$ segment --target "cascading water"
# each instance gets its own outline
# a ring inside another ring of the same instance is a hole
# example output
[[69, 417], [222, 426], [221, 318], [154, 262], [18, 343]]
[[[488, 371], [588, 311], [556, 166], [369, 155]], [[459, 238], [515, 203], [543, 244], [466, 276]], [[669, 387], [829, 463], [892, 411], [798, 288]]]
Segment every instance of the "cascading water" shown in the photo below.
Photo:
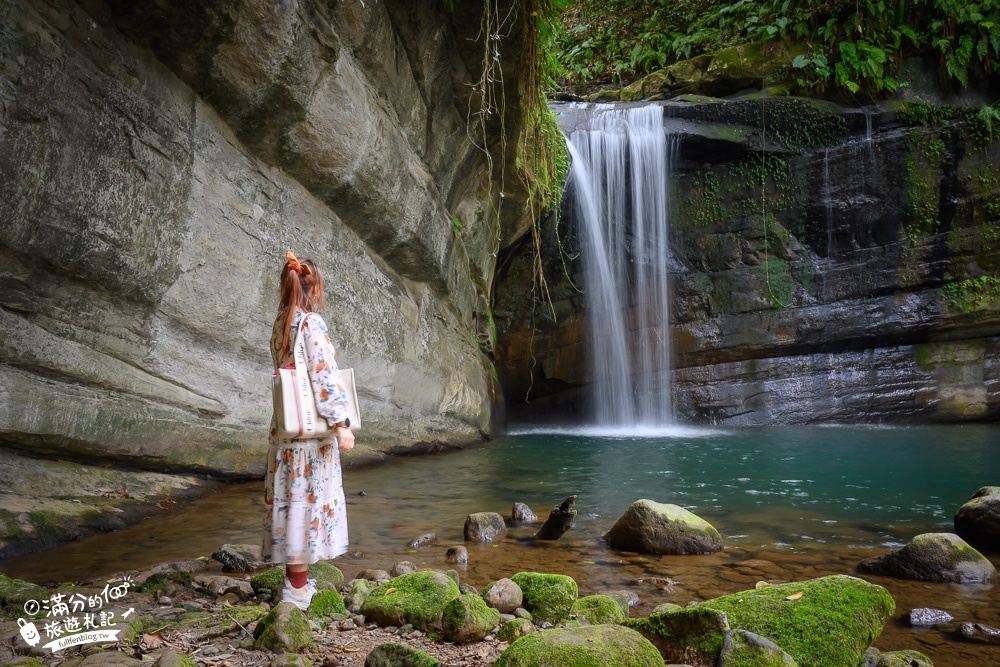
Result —
[[654, 105], [628, 109], [597, 109], [586, 127], [574, 130], [568, 137], [572, 163], [569, 181], [574, 194], [576, 218], [581, 236], [594, 388], [594, 420], [603, 427], [661, 426], [672, 423], [669, 320], [669, 257], [670, 183], [677, 152], [678, 138], [665, 132], [662, 107]]

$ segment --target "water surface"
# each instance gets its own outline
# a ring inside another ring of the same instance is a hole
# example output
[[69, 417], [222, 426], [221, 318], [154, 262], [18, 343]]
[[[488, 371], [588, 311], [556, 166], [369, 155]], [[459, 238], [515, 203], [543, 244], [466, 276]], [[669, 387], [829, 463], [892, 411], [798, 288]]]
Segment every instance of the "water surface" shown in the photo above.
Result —
[[[352, 554], [339, 563], [349, 578], [365, 567], [384, 567], [406, 558], [422, 567], [449, 568], [443, 557], [448, 545], [461, 543], [465, 516], [475, 511], [496, 511], [508, 516], [515, 500], [529, 504], [541, 518], [568, 495], [577, 494], [579, 517], [574, 528], [556, 543], [531, 541], [532, 527], [514, 528], [496, 545], [468, 545], [471, 561], [462, 578], [476, 587], [523, 570], [556, 571], [574, 576], [583, 594], [630, 588], [642, 597], [636, 616], [662, 602], [687, 603], [753, 587], [757, 580], [791, 581], [833, 574], [853, 574], [860, 558], [879, 555], [923, 532], [953, 532], [953, 513], [982, 485], [1000, 485], [1000, 426], [953, 426], [911, 428], [851, 427], [650, 430], [628, 434], [595, 431], [520, 433], [475, 449], [396, 460], [379, 467], [345, 472]], [[208, 555], [223, 542], [258, 542], [263, 508], [260, 483], [238, 485], [117, 533], [93, 537], [46, 552], [0, 562], [2, 572], [39, 582], [79, 580], [166, 561]], [[929, 655], [938, 667], [1000, 664], [1000, 648], [962, 643], [937, 630], [915, 631], [903, 621], [911, 608], [926, 606], [944, 609], [957, 619], [1000, 627], [1000, 587], [920, 583], [865, 576], [890, 590], [897, 604], [896, 616], [875, 645], [882, 650], [917, 649]], [[710, 521], [724, 536], [725, 550], [710, 556], [646, 556], [610, 550], [601, 538], [631, 502], [640, 497], [680, 505]], [[408, 541], [429, 530], [438, 534], [438, 544], [409, 550]]]

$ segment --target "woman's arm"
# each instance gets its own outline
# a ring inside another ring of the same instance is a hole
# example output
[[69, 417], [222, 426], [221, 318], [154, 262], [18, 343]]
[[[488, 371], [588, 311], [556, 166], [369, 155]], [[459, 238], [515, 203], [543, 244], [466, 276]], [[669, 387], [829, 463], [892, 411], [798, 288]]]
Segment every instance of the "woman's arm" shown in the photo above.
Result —
[[[306, 351], [307, 365], [316, 400], [318, 413], [332, 426], [340, 424], [346, 420], [348, 400], [336, 360], [335, 352], [324, 321], [318, 314], [312, 313], [307, 316], [304, 323], [303, 336]], [[334, 429], [342, 450], [346, 451], [352, 448], [354, 443], [353, 433], [347, 428], [341, 425]]]

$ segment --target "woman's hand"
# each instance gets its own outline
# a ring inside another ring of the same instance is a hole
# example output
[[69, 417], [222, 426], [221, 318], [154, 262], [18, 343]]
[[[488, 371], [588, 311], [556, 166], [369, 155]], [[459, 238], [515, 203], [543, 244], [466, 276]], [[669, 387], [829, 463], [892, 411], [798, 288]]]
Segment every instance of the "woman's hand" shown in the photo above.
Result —
[[338, 441], [338, 447], [341, 452], [347, 452], [353, 449], [355, 444], [355, 438], [353, 433], [349, 428], [342, 426], [338, 426], [335, 430], [335, 435]]

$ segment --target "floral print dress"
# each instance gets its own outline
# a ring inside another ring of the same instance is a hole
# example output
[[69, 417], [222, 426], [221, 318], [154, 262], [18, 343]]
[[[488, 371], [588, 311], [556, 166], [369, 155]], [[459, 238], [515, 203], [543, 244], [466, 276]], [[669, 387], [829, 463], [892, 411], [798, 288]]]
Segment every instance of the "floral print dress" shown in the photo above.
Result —
[[[265, 561], [290, 564], [311, 564], [319, 560], [333, 559], [347, 551], [348, 535], [340, 456], [336, 437], [293, 439], [276, 437], [272, 417], [265, 483], [265, 509], [263, 555]], [[316, 397], [318, 412], [332, 424], [346, 418], [347, 395], [342, 385], [333, 347], [324, 320], [317, 314], [304, 312], [296, 308], [289, 349], [280, 350], [284, 313], [279, 313], [271, 338], [271, 353], [276, 368], [294, 363], [293, 352], [296, 331], [305, 319], [303, 332], [309, 374]]]

